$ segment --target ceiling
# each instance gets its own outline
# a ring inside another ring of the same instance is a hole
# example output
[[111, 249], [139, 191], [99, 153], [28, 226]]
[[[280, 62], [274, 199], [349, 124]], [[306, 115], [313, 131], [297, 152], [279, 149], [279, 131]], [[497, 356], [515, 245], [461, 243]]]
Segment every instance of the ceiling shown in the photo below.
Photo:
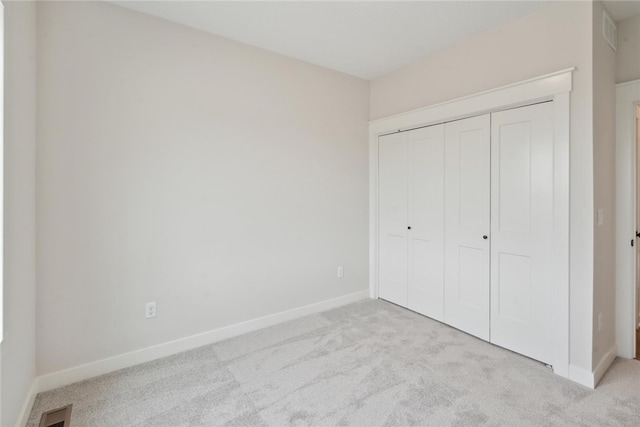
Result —
[[[550, 1], [310, 1], [110, 1], [115, 4], [216, 34], [224, 37], [365, 79], [376, 78], [489, 29], [548, 5]], [[640, 5], [640, 0], [631, 2], [607, 1], [607, 6], [614, 20], [623, 19]]]
[[640, 14], [640, 0], [626, 0], [620, 1], [604, 1], [605, 6], [614, 21], [620, 21], [635, 15]]

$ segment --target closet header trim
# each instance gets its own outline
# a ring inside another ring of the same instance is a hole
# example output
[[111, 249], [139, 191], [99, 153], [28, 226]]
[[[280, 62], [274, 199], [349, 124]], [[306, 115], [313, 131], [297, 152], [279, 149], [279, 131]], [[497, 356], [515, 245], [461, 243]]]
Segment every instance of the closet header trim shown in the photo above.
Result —
[[498, 109], [512, 108], [553, 99], [554, 95], [572, 91], [572, 72], [577, 68], [573, 67], [567, 69], [485, 91], [437, 104], [371, 121], [369, 125], [370, 136], [376, 136], [395, 132], [412, 128], [426, 126], [492, 112]]

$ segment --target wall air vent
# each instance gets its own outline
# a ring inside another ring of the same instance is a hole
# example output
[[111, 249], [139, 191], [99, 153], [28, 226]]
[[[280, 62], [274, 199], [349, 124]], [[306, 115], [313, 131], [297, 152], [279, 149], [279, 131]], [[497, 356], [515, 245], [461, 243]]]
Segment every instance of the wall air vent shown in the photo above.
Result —
[[39, 427], [70, 427], [70, 417], [72, 406], [71, 404], [64, 407], [48, 411], [43, 414], [40, 422]]
[[617, 27], [615, 23], [605, 10], [603, 10], [603, 37], [605, 40], [611, 47], [615, 52], [617, 48]]

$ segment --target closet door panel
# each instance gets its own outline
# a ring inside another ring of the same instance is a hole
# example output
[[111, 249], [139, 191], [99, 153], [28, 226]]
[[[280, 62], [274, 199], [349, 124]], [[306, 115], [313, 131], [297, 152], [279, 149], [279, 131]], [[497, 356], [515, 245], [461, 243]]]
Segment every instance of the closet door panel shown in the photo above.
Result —
[[492, 114], [492, 164], [491, 227], [492, 231], [491, 254], [491, 342], [543, 362], [550, 363], [553, 355], [550, 307], [553, 301], [553, 158], [553, 108], [550, 102]]
[[379, 289], [379, 294], [381, 298], [402, 306], [407, 306], [407, 183], [407, 150], [406, 135], [401, 133], [379, 137], [379, 144]]
[[408, 308], [417, 312], [438, 320], [443, 320], [444, 255], [443, 251], [444, 233], [444, 125], [437, 125], [406, 132], [408, 147], [408, 224], [411, 228], [408, 232], [409, 243], [408, 248]]
[[490, 257], [489, 244], [490, 214], [490, 115], [484, 115], [445, 124], [445, 165], [445, 301], [444, 318], [446, 323], [485, 340], [489, 340], [490, 313], [489, 309], [490, 297], [489, 261]]

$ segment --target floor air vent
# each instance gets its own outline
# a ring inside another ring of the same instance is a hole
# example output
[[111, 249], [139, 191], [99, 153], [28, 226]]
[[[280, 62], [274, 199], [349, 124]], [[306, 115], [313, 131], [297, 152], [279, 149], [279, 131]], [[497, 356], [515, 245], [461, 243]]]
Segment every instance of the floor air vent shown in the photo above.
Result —
[[40, 422], [39, 427], [69, 427], [72, 404], [64, 407], [48, 411], [43, 414]]

